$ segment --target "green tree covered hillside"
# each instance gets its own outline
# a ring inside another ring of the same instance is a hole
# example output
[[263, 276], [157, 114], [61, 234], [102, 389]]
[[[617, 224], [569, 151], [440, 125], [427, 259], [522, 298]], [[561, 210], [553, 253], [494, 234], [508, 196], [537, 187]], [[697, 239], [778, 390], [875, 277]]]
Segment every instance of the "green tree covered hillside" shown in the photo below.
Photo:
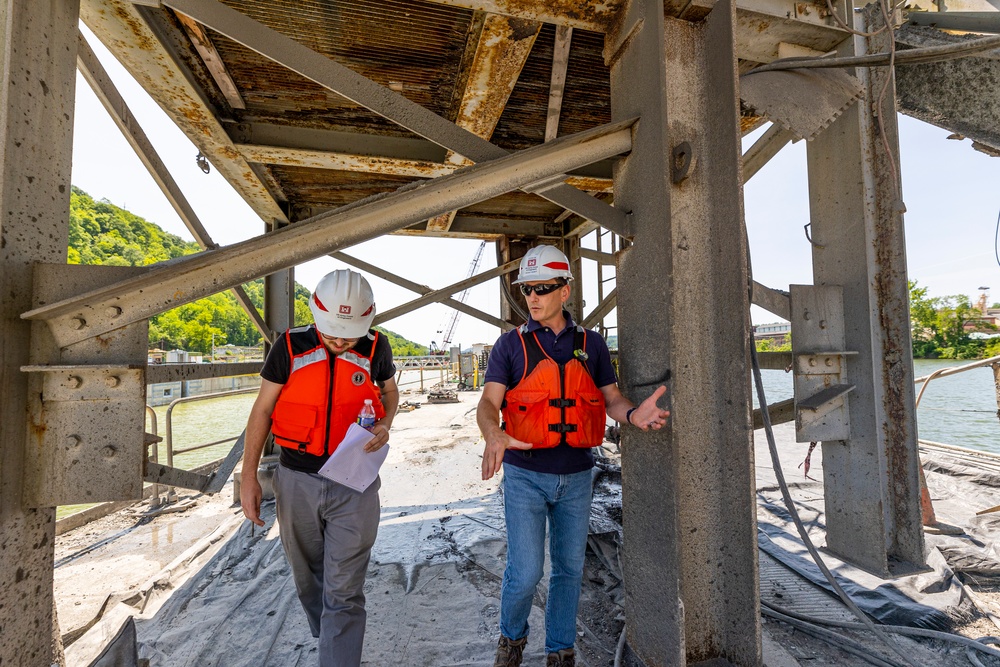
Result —
[[[97, 201], [74, 185], [71, 195], [68, 263], [123, 266], [143, 266], [198, 252], [199, 246], [164, 231], [156, 225], [105, 200]], [[255, 346], [261, 342], [261, 337], [232, 294], [227, 291], [185, 305], [151, 318], [149, 326], [150, 346], [207, 353], [211, 351], [214, 336], [215, 345]], [[427, 355], [427, 349], [392, 332], [378, 328], [388, 336], [395, 356]], [[309, 290], [297, 283], [295, 287], [295, 324], [304, 324], [312, 321], [308, 306]], [[263, 307], [263, 279], [243, 285], [252, 302], [260, 311]]]

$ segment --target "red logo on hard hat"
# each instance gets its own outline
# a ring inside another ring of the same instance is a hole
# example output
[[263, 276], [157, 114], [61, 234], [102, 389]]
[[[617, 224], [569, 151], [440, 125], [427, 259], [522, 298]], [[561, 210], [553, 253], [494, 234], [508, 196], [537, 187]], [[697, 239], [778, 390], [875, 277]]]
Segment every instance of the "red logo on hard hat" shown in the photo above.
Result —
[[339, 313], [348, 315], [351, 314], [351, 306], [347, 305], [340, 305], [339, 309]]
[[313, 295], [313, 299], [316, 304], [321, 310], [325, 312], [329, 312], [328, 310], [322, 303], [314, 293]]
[[537, 266], [536, 265], [536, 258], [529, 258], [527, 261], [526, 266], [531, 267]]

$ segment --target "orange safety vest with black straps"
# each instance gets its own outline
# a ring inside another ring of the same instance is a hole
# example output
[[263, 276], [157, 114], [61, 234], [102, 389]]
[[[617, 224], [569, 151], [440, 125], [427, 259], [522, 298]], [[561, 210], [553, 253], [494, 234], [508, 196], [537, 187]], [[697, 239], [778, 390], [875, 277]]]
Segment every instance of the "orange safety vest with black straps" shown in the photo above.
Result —
[[[300, 452], [319, 456], [332, 453], [346, 434], [350, 424], [355, 422], [366, 398], [371, 399], [378, 420], [386, 416], [378, 386], [371, 380], [371, 361], [375, 351], [379, 334], [371, 330], [368, 335], [373, 338], [371, 351], [367, 357], [356, 353], [352, 350], [335, 357], [331, 373], [330, 354], [318, 337], [313, 325], [290, 330], [283, 336], [289, 352], [291, 372], [278, 397], [272, 416], [271, 431], [277, 444]], [[317, 341], [317, 345], [298, 355], [293, 354], [292, 336], [311, 336]]]
[[586, 364], [586, 330], [578, 325], [574, 333], [574, 358], [560, 365], [545, 353], [533, 332], [529, 334], [524, 324], [517, 332], [525, 355], [524, 372], [520, 381], [506, 392], [501, 412], [504, 418], [504, 430], [513, 437], [524, 442], [532, 443], [534, 449], [551, 448], [563, 443], [580, 448], [588, 448], [600, 445], [604, 439], [606, 409], [604, 395], [596, 385]]

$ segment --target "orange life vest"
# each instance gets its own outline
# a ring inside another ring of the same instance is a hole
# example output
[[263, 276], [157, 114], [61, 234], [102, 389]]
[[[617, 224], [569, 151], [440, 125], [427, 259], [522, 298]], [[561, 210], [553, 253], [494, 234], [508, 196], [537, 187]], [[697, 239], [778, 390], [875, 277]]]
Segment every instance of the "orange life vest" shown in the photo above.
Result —
[[[314, 325], [289, 330], [284, 337], [289, 353], [291, 370], [288, 380], [283, 386], [272, 414], [271, 430], [277, 444], [313, 455], [331, 454], [346, 434], [350, 424], [355, 422], [366, 398], [371, 399], [378, 420], [386, 415], [377, 385], [371, 380], [371, 361], [375, 351], [379, 333], [370, 331], [368, 335], [373, 338], [370, 352], [367, 358], [351, 350], [334, 358], [332, 379], [328, 351], [319, 339]], [[317, 345], [298, 355], [293, 355], [292, 336], [310, 336], [317, 341]]]
[[556, 362], [544, 352], [534, 333], [527, 334], [526, 325], [517, 330], [525, 354], [524, 373], [516, 386], [506, 392], [502, 410], [505, 431], [516, 439], [532, 444], [535, 449], [554, 447], [564, 442], [572, 447], [587, 448], [598, 446], [603, 441], [605, 429], [605, 402], [603, 394], [596, 385], [585, 363], [586, 330], [578, 326], [574, 334], [574, 357], [562, 365]]

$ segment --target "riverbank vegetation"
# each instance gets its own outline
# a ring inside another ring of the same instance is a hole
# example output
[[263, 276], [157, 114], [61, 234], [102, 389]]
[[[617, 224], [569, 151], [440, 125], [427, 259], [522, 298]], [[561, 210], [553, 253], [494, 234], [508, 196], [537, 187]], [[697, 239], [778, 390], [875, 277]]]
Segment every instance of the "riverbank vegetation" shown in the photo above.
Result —
[[928, 288], [920, 287], [916, 281], [909, 281], [911, 329], [914, 358], [970, 359], [985, 358], [1000, 355], [1000, 338], [990, 336], [997, 333], [997, 326], [983, 316], [983, 311], [973, 305], [969, 297], [962, 295], [953, 295], [941, 297], [927, 297]]
[[[140, 267], [199, 252], [199, 245], [166, 232], [156, 225], [105, 200], [95, 200], [85, 192], [74, 186], [71, 191], [68, 263]], [[230, 344], [242, 347], [251, 347], [261, 344], [262, 338], [231, 292], [225, 291], [152, 317], [149, 321], [149, 346], [164, 349], [183, 349], [191, 352], [210, 353], [213, 348]], [[389, 339], [395, 356], [411, 356], [427, 354], [427, 349], [392, 332], [379, 328]], [[308, 306], [309, 290], [295, 283], [295, 325], [311, 323], [312, 319]], [[262, 278], [243, 285], [255, 308], [262, 311], [264, 286]]]

